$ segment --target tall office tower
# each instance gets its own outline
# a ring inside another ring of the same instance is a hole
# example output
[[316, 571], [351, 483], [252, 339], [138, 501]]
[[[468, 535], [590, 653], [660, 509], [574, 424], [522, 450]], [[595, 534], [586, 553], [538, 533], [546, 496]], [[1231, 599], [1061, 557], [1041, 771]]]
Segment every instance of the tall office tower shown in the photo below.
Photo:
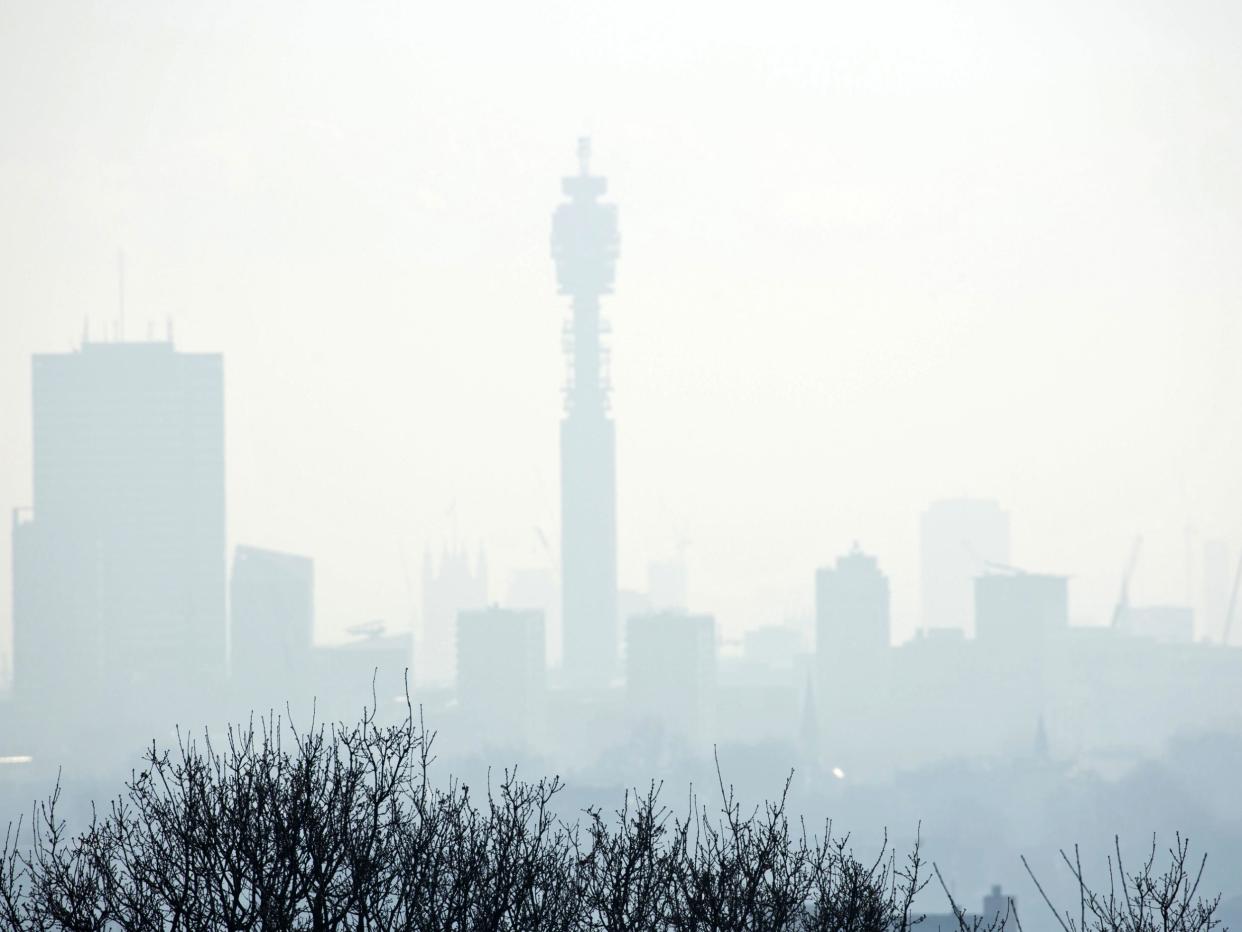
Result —
[[1002, 886], [993, 884], [989, 893], [984, 896], [982, 914], [983, 921], [982, 925], [985, 927], [994, 921], [998, 923], [1000, 927], [995, 932], [1004, 932], [1018, 929], [1014, 914], [1016, 908], [1016, 899], [1002, 892]]
[[415, 673], [414, 682], [420, 687], [429, 686], [450, 687], [455, 680], [455, 636], [457, 617], [461, 611], [484, 608], [489, 601], [486, 556], [480, 552], [473, 566], [465, 547], [456, 546], [442, 550], [438, 567], [429, 554], [425, 554], [422, 577], [422, 636], [414, 657]]
[[230, 583], [230, 694], [251, 709], [283, 709], [287, 702], [297, 707], [312, 695], [312, 652], [314, 621], [314, 565], [311, 558], [251, 547], [236, 548]]
[[626, 686], [628, 710], [633, 723], [639, 730], [657, 730], [678, 743], [685, 742], [696, 754], [709, 750], [713, 738], [715, 721], [717, 656], [714, 618], [708, 615], [694, 615], [677, 612], [661, 612], [629, 617], [626, 627]]
[[567, 682], [580, 686], [605, 686], [615, 676], [617, 663], [617, 589], [615, 459], [614, 425], [609, 410], [608, 356], [603, 337], [609, 332], [600, 312], [600, 296], [611, 293], [619, 247], [616, 207], [599, 201], [606, 189], [606, 180], [589, 173], [590, 140], [581, 139], [578, 146], [579, 174], [561, 181], [568, 201], [557, 208], [552, 220], [551, 251], [555, 261], [559, 293], [571, 297], [572, 316], [562, 332], [568, 364], [564, 418], [561, 425], [561, 526], [563, 669]]
[[492, 608], [460, 612], [457, 622], [457, 699], [468, 729], [486, 744], [494, 746], [528, 746], [537, 742], [544, 724], [546, 663], [544, 618], [540, 611]]
[[23, 700], [38, 709], [42, 720], [57, 723], [56, 715], [102, 716], [101, 696], [111, 697], [110, 714], [129, 697], [141, 711], [173, 709], [178, 701], [198, 699], [222, 683], [226, 667], [223, 364], [220, 354], [178, 354], [171, 343], [85, 343], [77, 352], [33, 357], [33, 516], [14, 522], [15, 687]]
[[855, 544], [850, 553], [838, 558], [834, 566], [821, 568], [816, 571], [816, 653], [820, 680], [817, 691], [822, 705], [825, 735], [842, 752], [859, 751], [859, 740], [874, 734], [876, 717], [885, 707], [890, 689], [890, 585], [874, 557], [864, 553]]
[[989, 567], [1007, 565], [1010, 560], [1010, 531], [1009, 516], [995, 501], [963, 498], [936, 501], [921, 515], [920, 530], [921, 556], [921, 603], [923, 628], [956, 628], [970, 633], [973, 616], [973, 579], [988, 571]]
[[868, 660], [887, 651], [890, 641], [889, 585], [875, 557], [864, 553], [855, 544], [849, 553], [838, 558], [834, 566], [819, 568], [816, 573], [816, 602], [817, 654], [831, 662], [838, 658], [849, 665], [858, 660]]

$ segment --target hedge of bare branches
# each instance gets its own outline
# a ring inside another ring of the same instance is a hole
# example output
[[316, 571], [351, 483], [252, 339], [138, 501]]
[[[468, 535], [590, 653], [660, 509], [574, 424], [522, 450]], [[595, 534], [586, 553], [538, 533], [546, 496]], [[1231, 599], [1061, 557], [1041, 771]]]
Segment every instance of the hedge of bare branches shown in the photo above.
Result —
[[[24, 932], [55, 930], [162, 932], [210, 930], [486, 932], [777, 931], [904, 932], [920, 922], [911, 905], [926, 882], [917, 844], [904, 859], [889, 852], [863, 862], [832, 831], [811, 832], [787, 816], [785, 797], [745, 812], [721, 780], [719, 805], [693, 801], [682, 816], [662, 804], [658, 787], [626, 796], [618, 811], [587, 810], [583, 819], [566, 824], [551, 809], [561, 785], [556, 778], [527, 783], [509, 771], [477, 797], [460, 781], [438, 786], [429, 777], [432, 737], [409, 708], [403, 722], [384, 726], [371, 709], [355, 725], [296, 729], [275, 719], [232, 730], [219, 748], [208, 739], [181, 742], [173, 752], [152, 746], [122, 794], [80, 831], [71, 832], [57, 810], [59, 789], [35, 809], [30, 823], [9, 826], [0, 863], [0, 928]], [[1081, 916], [1080, 932], [1160, 929], [1210, 932], [1214, 903], [1176, 913], [1182, 925], [1152, 925], [1132, 919], [1127, 899], [1091, 895]], [[962, 929], [999, 929], [1017, 915], [972, 921], [958, 910]], [[1160, 887], [1141, 887], [1144, 904]]]

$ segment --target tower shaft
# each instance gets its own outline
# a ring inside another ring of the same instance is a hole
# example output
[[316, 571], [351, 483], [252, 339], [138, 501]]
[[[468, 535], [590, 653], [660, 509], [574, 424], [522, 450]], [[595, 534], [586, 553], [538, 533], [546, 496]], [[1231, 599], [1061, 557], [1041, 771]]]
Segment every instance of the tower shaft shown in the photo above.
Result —
[[611, 293], [619, 242], [615, 207], [598, 201], [606, 189], [605, 179], [589, 173], [589, 142], [579, 141], [579, 174], [563, 179], [562, 188], [568, 199], [554, 212], [551, 243], [560, 293], [571, 297], [571, 316], [563, 331], [567, 366], [564, 417], [561, 426], [561, 527], [563, 664], [567, 679], [578, 686], [604, 686], [617, 671], [617, 616], [615, 431], [609, 408], [607, 325], [601, 314], [601, 296]]

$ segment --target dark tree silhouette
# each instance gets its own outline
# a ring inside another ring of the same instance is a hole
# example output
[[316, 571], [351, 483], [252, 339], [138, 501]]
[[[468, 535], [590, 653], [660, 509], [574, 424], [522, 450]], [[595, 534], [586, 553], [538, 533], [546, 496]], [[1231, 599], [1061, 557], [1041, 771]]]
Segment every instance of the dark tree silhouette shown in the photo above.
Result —
[[[355, 723], [297, 729], [274, 715], [228, 731], [224, 744], [180, 738], [172, 751], [152, 745], [120, 796], [75, 833], [58, 813], [59, 786], [34, 810], [29, 825], [10, 825], [0, 855], [0, 927], [18, 932], [181, 932], [252, 930], [291, 932], [686, 932], [907, 932], [921, 920], [911, 908], [926, 882], [918, 845], [901, 861], [885, 844], [875, 861], [862, 862], [828, 824], [817, 834], [788, 818], [786, 790], [772, 802], [745, 813], [722, 779], [718, 810], [691, 796], [684, 816], [660, 802], [661, 786], [628, 794], [616, 812], [587, 809], [581, 822], [565, 823], [552, 811], [560, 780], [524, 781], [508, 770], [476, 800], [469, 787], [455, 780], [439, 786], [430, 779], [433, 738], [407, 701], [404, 720], [382, 725], [373, 706]], [[1135, 873], [1125, 873], [1118, 855], [1108, 896], [1092, 893], [1076, 859], [1065, 858], [1083, 891], [1078, 919], [1057, 912], [1068, 932], [1212, 932], [1216, 900], [1201, 901], [1186, 844], [1179, 838], [1164, 874], [1157, 871], [1155, 852]], [[953, 903], [962, 932], [998, 932], [1017, 915], [972, 919]]]
[[1221, 897], [1202, 898], [1199, 892], [1207, 855], [1191, 860], [1189, 841], [1178, 835], [1168, 851], [1167, 866], [1157, 867], [1158, 845], [1154, 836], [1148, 856], [1135, 870], [1126, 870], [1118, 837], [1114, 839], [1114, 855], [1106, 860], [1107, 893], [1096, 892], [1086, 880], [1079, 850], [1075, 845], [1073, 860], [1064, 850], [1059, 853], [1079, 888], [1078, 916], [1056, 909], [1024, 857], [1023, 865], [1064, 932], [1210, 932], [1220, 924], [1215, 916]]

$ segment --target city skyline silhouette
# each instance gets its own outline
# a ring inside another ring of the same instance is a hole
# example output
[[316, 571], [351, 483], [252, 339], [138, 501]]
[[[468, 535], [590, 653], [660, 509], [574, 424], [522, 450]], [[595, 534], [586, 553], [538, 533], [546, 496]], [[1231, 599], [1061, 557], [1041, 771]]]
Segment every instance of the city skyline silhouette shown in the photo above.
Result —
[[[316, 553], [325, 637], [376, 616], [398, 627], [417, 613], [403, 571], [453, 534], [488, 549], [499, 597], [513, 572], [545, 559], [535, 530], [557, 537], [557, 456], [546, 411], [560, 402], [560, 308], [548, 295], [546, 215], [576, 136], [593, 131], [599, 168], [625, 206], [628, 251], [613, 308], [618, 437], [618, 584], [640, 589], [647, 565], [687, 545], [691, 590], [735, 638], [762, 615], [810, 613], [804, 554], [824, 562], [859, 539], [893, 570], [894, 632], [909, 637], [919, 623], [917, 520], [929, 501], [966, 496], [994, 499], [1013, 514], [1014, 560], [1031, 569], [1075, 574], [1072, 610], [1083, 622], [1107, 620], [1132, 538], [1146, 539], [1134, 594], [1147, 602], [1186, 602], [1187, 564], [1200, 602], [1204, 543], [1230, 540], [1242, 509], [1229, 478], [1239, 452], [1221, 399], [1237, 390], [1230, 240], [1230, 186], [1229, 135], [1216, 129], [1233, 63], [1218, 44], [1230, 21], [1222, 11], [1173, 29], [1159, 6], [1133, 13], [1118, 41], [1105, 11], [1084, 14], [1081, 33], [1109, 51], [1098, 63], [1042, 13], [1019, 21], [1061, 64], [1049, 69], [1001, 16], [979, 18], [980, 35], [962, 31], [965, 12], [902, 10], [911, 29], [889, 36], [878, 13], [835, 12], [801, 37], [765, 25], [749, 31], [732, 15], [701, 35], [681, 18], [653, 36], [637, 11], [606, 40], [582, 11], [554, 38], [514, 25], [570, 75], [579, 46], [606, 49], [600, 62], [581, 62], [571, 90], [549, 75], [459, 65], [431, 36], [457, 36], [458, 15], [444, 10], [423, 29], [387, 9], [337, 21], [327, 10], [257, 16], [247, 45], [228, 23], [167, 11], [134, 19], [101, 11], [61, 37], [54, 5], [8, 29], [9, 215], [29, 232], [6, 253], [2, 497], [13, 506], [30, 501], [28, 357], [76, 343], [88, 317], [98, 338], [117, 317], [117, 250], [126, 251], [127, 332], [138, 339], [172, 319], [179, 347], [226, 354], [231, 541]], [[53, 48], [64, 81], [37, 106], [16, 96], [36, 48]], [[1177, 109], [1135, 109], [1130, 86], [1150, 87], [1160, 54], [1185, 64], [1158, 72]], [[409, 93], [406, 118], [389, 116], [397, 89], [438, 86], [440, 77], [461, 96], [451, 104]], [[129, 30], [157, 43], [185, 37], [180, 57], [121, 54]], [[313, 69], [325, 46], [356, 66], [331, 93]], [[674, 131], [692, 96], [737, 101], [735, 114], [706, 106], [692, 132]], [[526, 129], [494, 123], [487, 95], [503, 101]], [[489, 468], [494, 446], [510, 450], [508, 470]], [[0, 585], [8, 591], [8, 542], [0, 554]], [[607, 62], [634, 64], [628, 85]], [[198, 81], [212, 67], [236, 79]], [[731, 136], [748, 119], [747, 145]], [[88, 86], [109, 102], [93, 108]]]
[[292, 723], [353, 721], [358, 711], [434, 730], [451, 779], [480, 788], [498, 767], [568, 779], [557, 812], [586, 811], [653, 781], [781, 802], [795, 818], [839, 816], [846, 831], [892, 826], [897, 852], [925, 839], [951, 882], [936, 892], [975, 906], [1033, 894], [1016, 855], [1031, 852], [1043, 872], [1060, 846], [1126, 836], [1127, 859], [1156, 832], [1194, 835], [1216, 859], [1208, 879], [1230, 900], [1242, 851], [1242, 798], [1231, 786], [1242, 761], [1242, 444], [1229, 399], [1242, 394], [1239, 137], [1240, 14], [1210, 0], [1000, 11], [977, 0], [854, 10], [790, 4], [771, 14], [536, 4], [491, 12], [483, 35], [469, 12], [275, 2], [252, 13], [134, 1], [82, 10], [57, 0], [0, 14], [0, 209], [9, 232], [0, 256], [0, 502], [12, 519], [0, 542], [0, 803], [12, 814], [61, 771], [73, 820], [135, 767], [142, 750], [267, 714]]

